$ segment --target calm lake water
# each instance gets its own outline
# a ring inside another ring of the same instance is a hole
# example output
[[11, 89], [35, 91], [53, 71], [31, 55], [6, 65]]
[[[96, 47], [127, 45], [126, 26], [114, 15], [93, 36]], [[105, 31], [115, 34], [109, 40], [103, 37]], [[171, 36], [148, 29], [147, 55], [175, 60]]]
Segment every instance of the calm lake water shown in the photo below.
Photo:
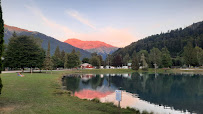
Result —
[[121, 107], [130, 107], [138, 109], [142, 111], [144, 110], [151, 111], [158, 113], [173, 113], [171, 114], [178, 113], [194, 113], [203, 114], [203, 75], [183, 74], [144, 74], [134, 73], [132, 74], [80, 74], [82, 75], [75, 74], [69, 75], [62, 78], [64, 88], [73, 92], [73, 95], [78, 97], [82, 99], [89, 99], [98, 98], [102, 102], [113, 102], [116, 106], [118, 103], [115, 99], [115, 90], [122, 89], [122, 96]]

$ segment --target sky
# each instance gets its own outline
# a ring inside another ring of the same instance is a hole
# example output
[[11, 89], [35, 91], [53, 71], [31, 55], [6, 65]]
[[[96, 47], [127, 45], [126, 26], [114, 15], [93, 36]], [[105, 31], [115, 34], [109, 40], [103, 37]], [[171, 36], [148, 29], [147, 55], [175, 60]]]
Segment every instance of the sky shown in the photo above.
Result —
[[117, 47], [123, 47], [128, 45], [134, 42], [151, 35], [157, 34], [182, 27], [183, 28], [192, 24], [196, 22], [203, 21], [203, 0], [2, 0], [1, 7], [2, 5], [4, 23], [11, 26], [14, 26], [32, 31], [37, 31], [47, 35], [55, 38], [63, 42], [64, 41], [71, 38], [76, 38], [81, 40], [90, 41], [102, 41]]

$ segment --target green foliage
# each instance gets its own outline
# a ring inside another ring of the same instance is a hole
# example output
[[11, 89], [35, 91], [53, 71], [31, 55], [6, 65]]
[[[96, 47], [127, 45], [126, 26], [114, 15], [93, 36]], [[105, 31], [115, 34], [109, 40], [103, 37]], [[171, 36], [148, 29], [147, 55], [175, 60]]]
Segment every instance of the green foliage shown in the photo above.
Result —
[[130, 59], [130, 58], [129, 54], [126, 54], [123, 59], [124, 66], [125, 65], [127, 65]]
[[132, 61], [132, 65], [131, 66], [133, 70], [138, 70], [139, 68], [139, 63], [137, 59], [137, 57], [133, 57]]
[[112, 65], [112, 61], [113, 57], [109, 54], [108, 54], [105, 61], [105, 66], [108, 66], [106, 65], [111, 66]]
[[114, 58], [113, 56], [112, 65], [116, 67], [120, 66], [120, 68], [123, 64], [122, 56], [120, 55], [116, 55]]
[[142, 68], [148, 68], [148, 65], [145, 59], [145, 56], [143, 52], [140, 59]]
[[157, 48], [152, 48], [150, 51], [149, 58], [149, 62], [150, 60], [151, 66], [155, 67], [154, 66], [155, 63], [157, 66], [161, 66], [161, 51]]
[[90, 62], [89, 58], [83, 58], [82, 63], [90, 63]]
[[171, 53], [167, 50], [166, 46], [165, 48], [162, 48], [162, 53], [161, 57], [162, 61], [162, 66], [166, 68], [167, 67], [171, 67], [172, 65], [172, 60], [170, 54]]
[[203, 52], [202, 48], [198, 47], [197, 45], [194, 49], [195, 54], [196, 56], [195, 55], [196, 59], [196, 62], [198, 66], [201, 65], [203, 65]]
[[78, 67], [80, 63], [79, 55], [77, 52], [76, 53], [74, 49], [70, 54], [66, 54], [65, 59], [64, 67], [67, 68], [73, 68]]
[[[132, 56], [134, 51], [138, 52], [142, 50], [147, 50], [145, 51], [150, 52], [150, 50], [154, 48], [158, 48], [160, 50], [166, 47], [170, 53], [171, 57], [173, 58], [185, 56], [181, 54], [184, 52], [184, 48], [187, 44], [187, 42], [189, 42], [194, 46], [198, 46], [201, 48], [203, 48], [203, 21], [201, 22], [195, 23], [183, 29], [182, 28], [174, 30], [168, 31], [167, 33], [163, 33], [150, 36], [133, 43], [132, 43], [124, 48], [121, 48], [112, 54], [115, 58], [117, 55], [121, 55], [124, 56], [128, 54], [132, 58], [134, 57]], [[197, 60], [190, 60], [186, 59], [186, 64], [197, 65], [200, 63], [194, 62]], [[152, 62], [152, 59], [149, 55], [149, 62], [148, 59], [147, 61], [148, 57], [147, 55], [145, 55], [147, 64], [154, 64], [150, 62]], [[140, 61], [140, 56], [138, 58]], [[153, 66], [151, 65], [150, 65], [151, 67]]]
[[183, 54], [184, 60], [187, 66], [188, 65], [195, 65], [195, 61], [196, 57], [194, 56], [195, 52], [193, 47], [191, 43], [189, 41], [185, 47], [184, 46], [184, 50]]
[[51, 59], [50, 50], [50, 41], [48, 44], [48, 48], [46, 53], [46, 57], [44, 63], [44, 68], [47, 70], [52, 70], [53, 68], [53, 64]]
[[61, 52], [61, 59], [64, 64], [65, 61], [65, 51], [63, 49]]
[[4, 49], [3, 45], [4, 41], [3, 37], [4, 39], [4, 23], [2, 15], [1, 0], [0, 2], [0, 74], [2, 70], [2, 59], [1, 61], [2, 55], [4, 50], [2, 49]]
[[41, 67], [43, 62], [44, 54], [42, 53], [44, 53], [43, 49], [42, 49], [35, 43], [34, 39], [28, 36], [18, 36], [10, 38], [10, 39], [5, 55], [5, 65], [6, 67], [15, 68], [19, 68], [30, 67], [28, 68], [35, 67]]
[[[64, 57], [61, 57], [65, 55], [62, 55], [63, 53], [61, 54], [60, 50], [58, 45], [53, 56], [52, 57], [53, 66], [54, 68], [58, 68], [58, 67], [64, 67], [64, 63], [63, 60], [62, 60]], [[64, 53], [65, 53], [65, 52]]]
[[90, 62], [92, 65], [97, 67], [98, 68], [101, 66], [100, 59], [98, 56], [93, 56], [92, 58], [91, 56]]

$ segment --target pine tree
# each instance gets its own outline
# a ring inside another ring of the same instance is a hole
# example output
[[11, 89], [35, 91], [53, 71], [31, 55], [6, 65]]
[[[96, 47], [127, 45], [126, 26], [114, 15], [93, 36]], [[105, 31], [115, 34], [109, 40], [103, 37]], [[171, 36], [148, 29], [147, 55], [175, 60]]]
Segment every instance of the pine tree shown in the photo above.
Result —
[[2, 70], [2, 56], [4, 47], [3, 49], [4, 38], [3, 40], [4, 36], [4, 22], [2, 16], [2, 11], [1, 4], [1, 0], [0, 3], [0, 74]]
[[53, 56], [52, 55], [53, 66], [54, 68], [63, 67], [64, 67], [64, 64], [61, 58], [61, 53], [58, 45], [57, 47]]
[[63, 49], [61, 52], [61, 58], [63, 65], [65, 61], [65, 51]]
[[66, 54], [65, 59], [64, 67], [67, 68], [73, 68], [78, 67], [80, 63], [80, 59], [78, 55], [79, 54], [75, 52], [75, 50], [74, 48], [70, 54]]
[[52, 59], [51, 61], [50, 48], [50, 42], [48, 42], [48, 48], [46, 53], [46, 57], [44, 63], [44, 68], [47, 70], [52, 70], [53, 66]]
[[60, 46], [57, 46], [55, 51], [54, 56], [60, 59], [61, 57], [61, 53], [59, 47]]
[[5, 61], [5, 66], [12, 68], [20, 68], [24, 69], [26, 67], [32, 68], [35, 67], [39, 67], [42, 62], [43, 64], [43, 57], [44, 59], [43, 53], [43, 49], [42, 49], [35, 43], [34, 39], [28, 36], [19, 36], [15, 37], [11, 37], [8, 44], [7, 49], [5, 53], [5, 58], [4, 63]]
[[64, 68], [68, 68], [68, 53], [65, 53], [64, 62], [65, 60], [64, 64]]

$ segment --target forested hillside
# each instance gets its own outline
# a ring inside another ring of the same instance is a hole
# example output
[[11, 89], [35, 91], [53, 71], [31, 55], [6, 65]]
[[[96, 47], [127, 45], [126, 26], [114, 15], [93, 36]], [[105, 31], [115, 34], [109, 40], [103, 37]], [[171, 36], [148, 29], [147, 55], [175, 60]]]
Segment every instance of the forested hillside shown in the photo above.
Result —
[[201, 22], [195, 23], [183, 29], [181, 28], [179, 28], [175, 30], [168, 31], [167, 33], [163, 33], [150, 36], [140, 40], [136, 42], [134, 42], [124, 48], [121, 48], [117, 50], [117, 51], [113, 53], [113, 56], [120, 55], [123, 57], [128, 54], [132, 57], [132, 55], [134, 51], [138, 52], [141, 50], [147, 50], [148, 52], [154, 47], [159, 49], [160, 50], [165, 47], [167, 48], [170, 53], [172, 57], [180, 56], [182, 54], [184, 46], [186, 46], [188, 42], [191, 42], [193, 46], [193, 47], [198, 46], [201, 48], [203, 48], [203, 21]]
[[15, 31], [18, 36], [21, 35], [34, 36], [32, 37], [39, 38], [42, 42], [42, 48], [45, 50], [47, 50], [49, 40], [50, 41], [50, 45], [51, 49], [50, 50], [51, 55], [53, 55], [55, 50], [58, 45], [59, 47], [61, 52], [63, 50], [68, 53], [70, 53], [74, 48], [77, 51], [79, 51], [81, 56], [80, 57], [81, 59], [85, 57], [90, 57], [91, 55], [92, 54], [82, 49], [80, 49], [71, 45], [60, 41], [52, 37], [46, 35], [39, 32], [28, 31], [28, 30], [23, 29], [11, 26], [5, 25], [3, 26], [5, 26], [4, 31], [4, 40], [7, 45], [9, 41], [9, 40], [12, 36], [13, 32]]

